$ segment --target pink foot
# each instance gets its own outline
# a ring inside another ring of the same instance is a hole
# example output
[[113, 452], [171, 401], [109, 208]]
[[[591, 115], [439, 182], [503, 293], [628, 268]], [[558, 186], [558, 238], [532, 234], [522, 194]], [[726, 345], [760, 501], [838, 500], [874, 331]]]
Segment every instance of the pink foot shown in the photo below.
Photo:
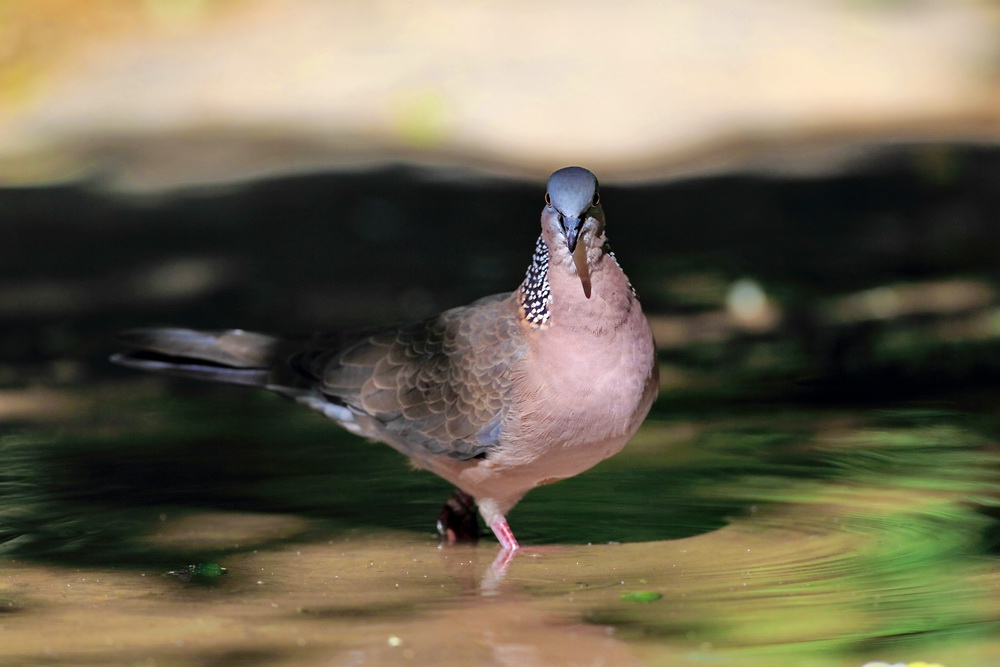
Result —
[[500, 516], [489, 525], [500, 543], [501, 548], [495, 559], [488, 570], [482, 585], [483, 594], [495, 594], [499, 585], [505, 578], [510, 565], [515, 555], [521, 549], [504, 517]]
[[491, 523], [490, 527], [500, 543], [502, 550], [514, 552], [520, 548], [517, 541], [503, 516], [500, 516]]

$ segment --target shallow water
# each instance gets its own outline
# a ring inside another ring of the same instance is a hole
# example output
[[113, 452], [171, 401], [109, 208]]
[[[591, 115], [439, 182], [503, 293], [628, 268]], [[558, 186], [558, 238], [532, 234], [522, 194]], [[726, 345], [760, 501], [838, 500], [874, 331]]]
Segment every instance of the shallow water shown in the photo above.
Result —
[[77, 187], [3, 191], [0, 262], [11, 275], [0, 286], [0, 462], [0, 665], [345, 665], [358, 664], [859, 666], [876, 661], [970, 666], [1000, 664], [1000, 502], [1000, 291], [995, 259], [997, 152], [954, 149], [948, 178], [928, 178], [916, 148], [863, 173], [810, 181], [733, 177], [604, 189], [616, 252], [639, 290], [660, 344], [662, 391], [649, 419], [623, 453], [576, 478], [533, 491], [510, 513], [510, 523], [524, 548], [501, 580], [490, 569], [498, 549], [491, 537], [474, 547], [439, 548], [433, 523], [451, 488], [431, 475], [414, 471], [389, 447], [362, 442], [301, 407], [264, 393], [148, 377], [106, 363], [118, 329], [157, 323], [299, 332], [420, 316], [516, 285], [534, 242], [540, 194], [537, 185], [450, 181], [416, 169], [312, 175], [146, 199], [120, 199]]
[[[496, 543], [440, 549], [430, 527], [449, 489], [433, 476], [411, 470], [388, 448], [351, 438], [313, 414], [270, 395], [199, 387], [181, 395], [142, 380], [62, 397], [77, 408], [55, 421], [25, 421], [2, 441], [6, 555], [0, 563], [0, 664], [381, 664], [613, 665], [628, 664], [861, 665], [874, 660], [987, 666], [1000, 662], [995, 502], [1000, 456], [993, 437], [1000, 425], [987, 411], [900, 405], [885, 410], [759, 405], [710, 414], [670, 415], [668, 393], [627, 451], [577, 478], [532, 492], [509, 517], [524, 545], [501, 582], [490, 575]], [[184, 580], [168, 573], [195, 563], [218, 563], [228, 571], [219, 577]]]

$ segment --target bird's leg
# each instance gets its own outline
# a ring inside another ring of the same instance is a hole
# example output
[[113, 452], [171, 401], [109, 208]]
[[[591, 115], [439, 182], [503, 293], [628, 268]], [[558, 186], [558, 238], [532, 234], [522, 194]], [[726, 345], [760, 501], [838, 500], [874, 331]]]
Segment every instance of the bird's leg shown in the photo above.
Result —
[[464, 543], [476, 543], [479, 538], [479, 528], [474, 500], [470, 495], [459, 489], [456, 489], [439, 514], [437, 522], [438, 532], [447, 544]]
[[490, 595], [497, 594], [499, 586], [504, 580], [515, 555], [520, 548], [503, 515], [498, 515], [490, 522], [490, 526], [502, 546], [496, 557], [484, 576], [481, 588], [483, 594]]
[[518, 543], [507, 523], [506, 519], [502, 515], [493, 520], [490, 527], [500, 543], [503, 550], [513, 552], [520, 548]]
[[[481, 515], [498, 540], [503, 551], [516, 552], [520, 547], [507, 523], [505, 516], [497, 502], [490, 498], [480, 498], [476, 500]], [[514, 504], [510, 502], [508, 506]]]

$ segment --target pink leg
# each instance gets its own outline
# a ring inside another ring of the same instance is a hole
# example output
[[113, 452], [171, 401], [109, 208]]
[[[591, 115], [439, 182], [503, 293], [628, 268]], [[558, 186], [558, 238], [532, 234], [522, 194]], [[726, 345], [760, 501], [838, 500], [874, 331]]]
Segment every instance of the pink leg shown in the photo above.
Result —
[[504, 517], [500, 515], [489, 524], [500, 543], [501, 548], [487, 572], [481, 585], [483, 593], [489, 595], [496, 594], [500, 584], [505, 578], [511, 562], [520, 547]]
[[503, 516], [498, 516], [490, 525], [490, 527], [500, 543], [502, 550], [513, 552], [520, 548], [517, 541]]

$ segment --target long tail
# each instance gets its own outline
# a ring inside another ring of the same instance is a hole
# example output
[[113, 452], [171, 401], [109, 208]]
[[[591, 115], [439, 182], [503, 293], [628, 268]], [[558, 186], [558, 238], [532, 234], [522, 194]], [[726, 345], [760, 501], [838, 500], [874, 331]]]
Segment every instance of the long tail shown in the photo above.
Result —
[[267, 386], [281, 341], [275, 337], [239, 330], [201, 331], [177, 328], [149, 328], [127, 331], [119, 336], [119, 340], [134, 350], [113, 355], [111, 361], [124, 366], [181, 377], [261, 387]]

